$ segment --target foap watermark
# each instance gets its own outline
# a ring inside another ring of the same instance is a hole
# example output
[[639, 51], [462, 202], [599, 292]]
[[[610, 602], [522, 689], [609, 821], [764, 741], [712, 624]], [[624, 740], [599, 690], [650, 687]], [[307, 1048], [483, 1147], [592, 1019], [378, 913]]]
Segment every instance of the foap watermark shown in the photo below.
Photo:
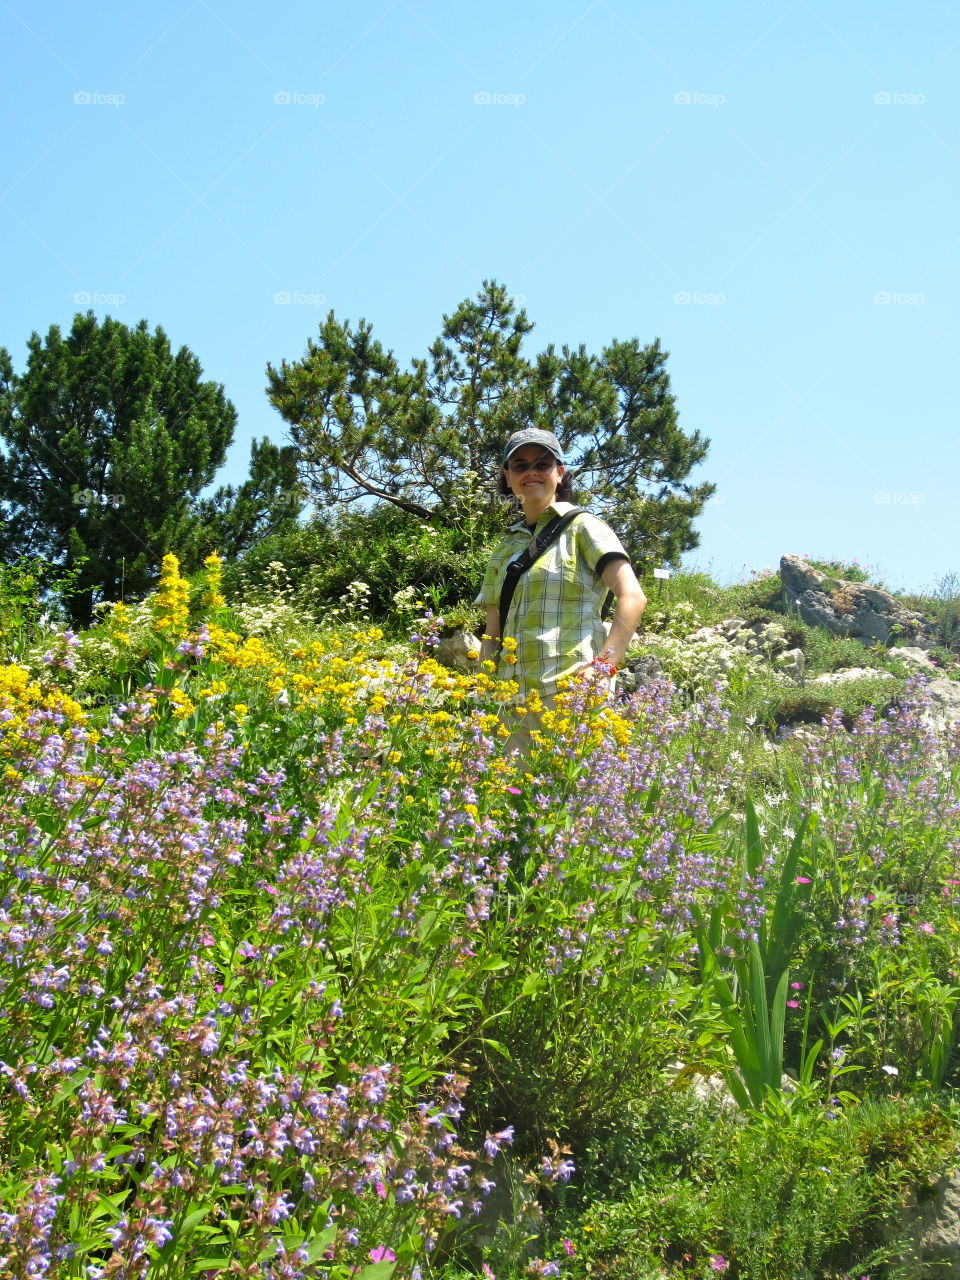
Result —
[[930, 892], [923, 894], [898, 890], [892, 896], [892, 900], [895, 905], [909, 908], [932, 907], [939, 901], [942, 905], [944, 898], [951, 907], [960, 908], [960, 880], [954, 879], [947, 879], [939, 893]]
[[294, 290], [294, 291], [281, 290], [274, 293], [273, 298], [274, 305], [298, 305], [318, 307], [323, 306], [326, 300], [322, 293], [311, 293]]
[[926, 504], [926, 495], [922, 493], [904, 493], [884, 490], [873, 493], [873, 501], [875, 505], [892, 506], [921, 506]]
[[126, 504], [123, 495], [111, 494], [102, 494], [88, 488], [74, 492], [71, 500], [74, 505], [81, 508], [104, 507], [119, 508]]
[[84, 291], [74, 292], [73, 299], [75, 305], [99, 305], [122, 306], [126, 301], [126, 295], [122, 293], [110, 293], [98, 291]]
[[707, 93], [696, 91], [679, 91], [673, 94], [673, 102], [678, 105], [693, 105], [717, 108], [723, 105], [726, 101], [725, 95], [721, 93]]
[[275, 105], [283, 105], [306, 106], [317, 108], [325, 104], [326, 96], [321, 93], [307, 93], [297, 90], [293, 91], [277, 91], [272, 98]]
[[924, 294], [882, 290], [874, 293], [872, 302], [876, 305], [893, 305], [918, 307], [925, 304], [926, 299]]
[[679, 291], [674, 293], [673, 300], [675, 305], [694, 305], [718, 307], [724, 305], [726, 298], [722, 293], [707, 293], [692, 291]]
[[499, 91], [484, 91], [476, 91], [473, 95], [473, 101], [475, 105], [499, 105], [517, 107], [524, 105], [526, 101], [526, 95], [517, 93], [506, 93]]
[[915, 108], [923, 105], [926, 101], [926, 95], [919, 93], [906, 93], [898, 91], [878, 91], [873, 96], [874, 105], [886, 105], [907, 106]]
[[118, 108], [126, 103], [126, 96], [121, 93], [107, 93], [97, 90], [89, 91], [85, 90], [74, 93], [73, 98], [74, 105], [83, 105], [106, 106]]

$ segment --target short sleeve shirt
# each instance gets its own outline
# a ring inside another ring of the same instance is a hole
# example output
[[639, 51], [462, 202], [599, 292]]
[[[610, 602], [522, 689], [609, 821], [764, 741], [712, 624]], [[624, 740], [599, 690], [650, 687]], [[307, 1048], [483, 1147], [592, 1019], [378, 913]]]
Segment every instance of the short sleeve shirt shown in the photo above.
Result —
[[[498, 678], [517, 680], [522, 694], [534, 688], [543, 693], [555, 693], [557, 681], [576, 672], [600, 653], [607, 639], [600, 613], [608, 591], [600, 576], [608, 563], [629, 557], [616, 535], [600, 518], [584, 512], [567, 525], [557, 540], [519, 578], [503, 633], [517, 639], [516, 665], [506, 664], [502, 652], [497, 672]], [[533, 534], [523, 522], [514, 525], [493, 550], [476, 603], [484, 607], [497, 606], [507, 566], [527, 549], [536, 533], [555, 517], [572, 509], [572, 503], [555, 502], [541, 515]]]

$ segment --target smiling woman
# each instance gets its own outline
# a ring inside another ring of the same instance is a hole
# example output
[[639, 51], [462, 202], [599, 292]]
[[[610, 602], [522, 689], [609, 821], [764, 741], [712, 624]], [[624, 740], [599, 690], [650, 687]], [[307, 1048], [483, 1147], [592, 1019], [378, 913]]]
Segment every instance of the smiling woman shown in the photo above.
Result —
[[[500, 492], [514, 495], [523, 510], [523, 519], [511, 527], [492, 554], [477, 601], [487, 610], [483, 658], [497, 658], [500, 678], [517, 680], [522, 696], [534, 690], [548, 701], [556, 694], [558, 681], [594, 666], [600, 675], [611, 675], [619, 665], [647, 602], [618, 537], [603, 521], [571, 504], [572, 490], [561, 446], [553, 432], [532, 428], [512, 434], [504, 450]], [[608, 590], [618, 599], [616, 613], [608, 636], [600, 614]], [[503, 584], [512, 578], [514, 587], [508, 602]]]

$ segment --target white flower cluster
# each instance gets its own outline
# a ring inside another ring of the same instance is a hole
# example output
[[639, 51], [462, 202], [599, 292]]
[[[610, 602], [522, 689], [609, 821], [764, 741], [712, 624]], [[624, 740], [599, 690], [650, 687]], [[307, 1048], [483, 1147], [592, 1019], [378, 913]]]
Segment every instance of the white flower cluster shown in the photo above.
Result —
[[[759, 658], [733, 649], [719, 637], [705, 642], [691, 643], [669, 634], [651, 637], [642, 647], [642, 651], [654, 655], [664, 674], [676, 685], [697, 698], [707, 695], [719, 684], [722, 689], [726, 689], [735, 673], [744, 676], [752, 672], [759, 673], [763, 665]], [[636, 655], [635, 650], [628, 653], [628, 659]]]
[[273, 634], [286, 635], [292, 628], [307, 626], [307, 620], [299, 612], [292, 603], [281, 595], [278, 599], [258, 602], [246, 600], [234, 606], [234, 610], [244, 635], [262, 637]]
[[681, 601], [663, 610], [658, 610], [643, 619], [645, 630], [654, 632], [658, 635], [682, 639], [703, 625], [701, 617], [689, 601]]

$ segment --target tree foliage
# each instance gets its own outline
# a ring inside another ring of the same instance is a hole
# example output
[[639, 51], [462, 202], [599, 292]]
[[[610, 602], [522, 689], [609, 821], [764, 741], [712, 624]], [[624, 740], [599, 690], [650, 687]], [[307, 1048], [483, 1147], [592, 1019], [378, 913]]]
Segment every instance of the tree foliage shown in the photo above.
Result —
[[88, 623], [96, 599], [146, 592], [164, 553], [175, 548], [189, 566], [199, 527], [193, 501], [214, 476], [232, 439], [237, 414], [219, 384], [203, 380], [199, 360], [185, 347], [174, 353], [161, 327], [152, 334], [143, 320], [134, 329], [108, 317], [101, 322], [91, 312], [76, 316], [67, 336], [54, 324], [43, 339], [35, 332], [29, 340], [26, 372], [16, 375], [9, 354], [0, 348], [0, 436], [6, 448], [0, 459], [0, 505], [4, 518], [0, 550], [7, 561], [18, 555], [36, 555], [68, 572], [77, 569], [74, 622]]
[[534, 425], [557, 433], [577, 478], [578, 497], [615, 524], [640, 565], [674, 560], [699, 542], [692, 523], [715, 488], [710, 483], [690, 484], [689, 474], [705, 458], [709, 442], [698, 433], [681, 431], [660, 341], [642, 346], [637, 339], [614, 340], [596, 355], [579, 348], [550, 346], [530, 360], [521, 349], [533, 326], [502, 285], [486, 280], [482, 291], [443, 319], [442, 331], [423, 359], [414, 359], [408, 371], [373, 336], [371, 326], [362, 318], [355, 327], [330, 312], [301, 360], [268, 367], [268, 397], [289, 425], [306, 489], [318, 504], [345, 504], [371, 498], [392, 504], [427, 522], [461, 524], [475, 534], [478, 523], [490, 531], [497, 525], [503, 506], [496, 493], [504, 439], [513, 431]]
[[297, 454], [293, 446], [277, 446], [265, 437], [251, 441], [250, 475], [240, 486], [222, 486], [209, 498], [202, 499], [196, 506], [200, 524], [199, 545], [201, 552], [217, 551], [228, 560], [232, 560], [267, 537], [294, 530], [303, 505], [298, 477]]

